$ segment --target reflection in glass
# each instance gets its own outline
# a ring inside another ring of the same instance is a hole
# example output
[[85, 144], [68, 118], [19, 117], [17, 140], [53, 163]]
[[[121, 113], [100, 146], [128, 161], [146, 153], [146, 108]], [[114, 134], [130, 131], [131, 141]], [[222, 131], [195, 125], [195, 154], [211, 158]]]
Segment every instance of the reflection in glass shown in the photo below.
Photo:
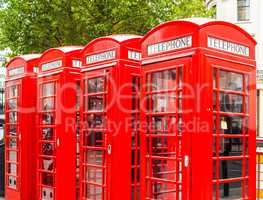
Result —
[[16, 149], [17, 147], [17, 142], [16, 138], [9, 138], [9, 145], [8, 145], [10, 149]]
[[97, 165], [102, 165], [104, 160], [102, 158], [104, 155], [104, 150], [87, 150], [85, 153], [85, 154], [84, 158], [86, 163]]
[[91, 111], [103, 111], [104, 108], [103, 103], [103, 96], [101, 95], [98, 95], [94, 96], [89, 96], [88, 99], [88, 109]]
[[9, 98], [17, 97], [18, 95], [18, 88], [15, 84], [13, 87], [12, 85], [9, 89]]
[[44, 84], [43, 85], [43, 97], [54, 96], [55, 94], [55, 84], [53, 83], [46, 83]]
[[95, 183], [101, 184], [103, 181], [103, 171], [104, 171], [103, 169], [95, 168], [87, 168], [86, 171], [86, 179], [87, 181], [91, 181]]
[[50, 173], [42, 172], [42, 184], [48, 186], [53, 186], [53, 182], [54, 184], [53, 179], [53, 174]]
[[42, 153], [45, 155], [54, 155], [54, 144], [48, 143], [43, 143], [42, 146]]
[[220, 111], [226, 112], [230, 112], [241, 113], [243, 112], [243, 96], [241, 95], [230, 94], [224, 93], [220, 93]]
[[9, 151], [8, 157], [9, 161], [16, 162], [17, 162], [17, 152], [15, 151]]
[[88, 115], [88, 119], [87, 122], [89, 124], [87, 124], [89, 128], [103, 128], [104, 126], [105, 117], [103, 115], [97, 114], [92, 114]]
[[227, 134], [242, 134], [242, 126], [243, 120], [242, 122], [243, 118], [242, 117], [234, 116], [224, 116], [226, 117], [221, 117], [220, 121], [221, 127], [221, 129], [222, 133]]
[[46, 98], [44, 99], [43, 100], [43, 110], [45, 111], [54, 109], [54, 99], [52, 98]]
[[9, 115], [9, 123], [16, 123], [17, 121], [17, 112], [10, 112]]
[[242, 199], [242, 186], [241, 182], [232, 182], [230, 183], [220, 184], [220, 200], [227, 200]]
[[8, 106], [10, 110], [15, 109], [17, 109], [17, 99], [9, 99], [8, 102]]
[[236, 91], [243, 91], [243, 76], [242, 74], [234, 73], [235, 72], [222, 71], [221, 69], [220, 74], [220, 89]]
[[220, 163], [220, 177], [221, 179], [238, 178], [242, 177], [242, 160], [221, 160]]
[[241, 138], [222, 138], [224, 137], [220, 138], [220, 143], [221, 147], [220, 152], [222, 152], [222, 156], [241, 156], [243, 152], [243, 139]]
[[53, 128], [43, 128], [42, 131], [42, 139], [45, 140], [52, 140], [53, 138]]
[[17, 165], [13, 163], [8, 163], [8, 173], [13, 175], [16, 176], [17, 174]]
[[17, 135], [17, 130], [16, 125], [9, 125], [9, 134], [10, 136], [14, 136]]
[[42, 123], [45, 124], [50, 124], [48, 125], [54, 124], [54, 113], [43, 113], [42, 116]]
[[83, 145], [86, 146], [93, 146], [102, 147], [103, 145], [103, 133], [101, 132], [89, 131], [91, 132], [86, 132], [84, 136], [84, 138]]
[[152, 95], [152, 112], [166, 112], [167, 110], [168, 104], [167, 100], [166, 95], [162, 94], [157, 94], [159, 95]]
[[152, 91], [159, 91], [163, 89], [163, 73], [161, 72], [156, 72], [152, 74]]
[[176, 88], [176, 70], [174, 69], [170, 70], [166, 70], [161, 72], [156, 72], [152, 74], [152, 91], [157, 91], [170, 89], [168, 90], [175, 90]]
[[89, 79], [88, 82], [88, 93], [94, 93], [103, 92], [104, 90], [104, 77], [100, 77], [100, 78]]
[[54, 167], [54, 163], [53, 159], [51, 159], [45, 158], [44, 160], [43, 158], [42, 165], [42, 169], [49, 171], [53, 171]]

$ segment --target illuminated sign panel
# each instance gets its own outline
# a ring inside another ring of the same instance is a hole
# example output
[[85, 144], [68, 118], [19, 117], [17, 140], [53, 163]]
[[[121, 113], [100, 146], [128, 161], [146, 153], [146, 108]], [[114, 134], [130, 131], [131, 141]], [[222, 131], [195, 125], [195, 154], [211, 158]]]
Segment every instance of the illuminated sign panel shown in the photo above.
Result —
[[62, 60], [58, 60], [56, 61], [51, 62], [43, 64], [42, 65], [42, 71], [45, 71], [57, 68], [62, 67]]
[[128, 53], [128, 58], [130, 59], [137, 60], [141, 60], [141, 53], [136, 51], [133, 51], [129, 50]]
[[25, 71], [25, 70], [24, 66], [20, 66], [9, 70], [8, 73], [9, 76], [14, 76], [23, 74]]
[[92, 63], [102, 61], [113, 59], [117, 58], [116, 57], [116, 51], [114, 50], [110, 51], [108, 51], [101, 53], [90, 55], [89, 54], [86, 58], [86, 63]]
[[221, 50], [235, 54], [244, 56], [248, 56], [250, 55], [250, 51], [249, 47], [239, 44], [224, 40], [212, 37], [208, 37], [208, 47], [216, 49]]
[[75, 67], [81, 67], [82, 65], [82, 64], [81, 60], [72, 60], [72, 66]]
[[173, 50], [177, 50], [189, 47], [193, 46], [192, 45], [192, 36], [185, 36], [187, 37], [183, 37], [168, 41], [151, 45], [148, 46], [148, 55], [152, 55], [155, 54], [169, 51]]

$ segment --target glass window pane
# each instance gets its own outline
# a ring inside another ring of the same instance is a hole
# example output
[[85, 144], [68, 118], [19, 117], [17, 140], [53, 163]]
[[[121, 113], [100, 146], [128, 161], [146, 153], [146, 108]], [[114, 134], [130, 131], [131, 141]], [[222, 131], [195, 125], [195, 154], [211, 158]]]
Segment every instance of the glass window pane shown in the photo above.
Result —
[[236, 73], [232, 72], [224, 71], [220, 71], [220, 89], [236, 91], [243, 91], [243, 75], [241, 74]]
[[55, 150], [54, 144], [50, 143], [43, 143], [42, 146], [42, 151], [43, 155], [54, 155], [54, 148]]
[[88, 93], [91, 93], [104, 92], [104, 84], [105, 86], [104, 82], [105, 78], [103, 77], [100, 77], [98, 78], [89, 79], [88, 82]]
[[241, 95], [229, 94], [220, 92], [220, 111], [226, 112], [230, 112], [241, 113], [243, 112], [243, 96]]
[[8, 106], [10, 110], [15, 109], [17, 109], [17, 99], [9, 99], [8, 102]]
[[84, 137], [83, 145], [88, 146], [93, 146], [102, 147], [104, 143], [103, 140], [103, 133], [101, 132], [89, 131], [91, 132], [85, 132]]
[[17, 135], [17, 130], [16, 125], [9, 125], [9, 135], [13, 136]]
[[220, 144], [221, 148], [220, 151], [222, 154], [222, 156], [241, 156], [243, 152], [243, 138], [225, 138], [221, 137], [220, 140]]
[[86, 163], [90, 164], [99, 165], [103, 165], [104, 159], [103, 160], [104, 154], [104, 150], [88, 150], [83, 154], [85, 154], [84, 157]]
[[52, 96], [56, 95], [55, 94], [55, 84], [53, 83], [47, 83], [43, 84], [43, 97]]
[[161, 72], [155, 72], [157, 73], [153, 73], [152, 76], [152, 91], [159, 91], [163, 89], [164, 88], [163, 85], [163, 73]]
[[17, 139], [15, 138], [9, 138], [9, 145], [8, 145], [10, 149], [16, 149], [17, 147]]
[[45, 140], [52, 140], [54, 136], [53, 129], [54, 128], [43, 128], [42, 131], [42, 139]]
[[10, 112], [9, 115], [9, 123], [16, 123], [17, 121], [17, 112]]
[[230, 183], [220, 184], [220, 200], [227, 200], [242, 199], [242, 186], [241, 182], [232, 182]]
[[45, 124], [50, 124], [48, 125], [54, 124], [54, 113], [43, 113], [42, 116], [42, 123]]
[[166, 112], [167, 110], [168, 104], [167, 100], [167, 96], [164, 94], [155, 94], [157, 95], [152, 95], [152, 112]]
[[43, 101], [43, 105], [42, 109], [45, 111], [54, 109], [54, 98], [44, 98]]
[[221, 133], [226, 134], [242, 134], [242, 127], [243, 119], [242, 117], [234, 116], [225, 116], [220, 118], [220, 123]]
[[242, 160], [221, 160], [220, 163], [220, 177], [221, 179], [238, 178], [242, 177]]
[[9, 89], [9, 97], [11, 98], [19, 96], [18, 95], [18, 86], [14, 85], [16, 86], [11, 86]]
[[213, 88], [217, 88], [217, 69], [214, 68], [213, 73]]
[[164, 74], [164, 89], [175, 90], [176, 88], [176, 70], [167, 70], [163, 72]]
[[103, 103], [103, 96], [101, 95], [98, 95], [94, 96], [89, 96], [88, 99], [88, 109], [91, 111], [103, 111], [104, 108]]
[[86, 119], [87, 124], [85, 124], [87, 127], [92, 128], [101, 128], [105, 127], [105, 117], [103, 115], [97, 114], [91, 114], [87, 116], [87, 121]]

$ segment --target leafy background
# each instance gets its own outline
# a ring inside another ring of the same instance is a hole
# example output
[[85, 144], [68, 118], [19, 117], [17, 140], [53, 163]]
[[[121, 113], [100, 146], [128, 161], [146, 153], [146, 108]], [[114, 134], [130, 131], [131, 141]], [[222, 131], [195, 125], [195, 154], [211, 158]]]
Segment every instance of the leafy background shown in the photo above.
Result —
[[41, 52], [51, 47], [70, 45], [85, 45], [91, 40], [98, 37], [112, 34], [125, 33], [129, 33], [142, 35], [158, 24], [165, 21], [191, 17], [211, 17], [215, 11], [206, 9], [204, 0], [0, 0], [0, 48], [4, 48], [9, 47], [14, 55], [21, 54]]

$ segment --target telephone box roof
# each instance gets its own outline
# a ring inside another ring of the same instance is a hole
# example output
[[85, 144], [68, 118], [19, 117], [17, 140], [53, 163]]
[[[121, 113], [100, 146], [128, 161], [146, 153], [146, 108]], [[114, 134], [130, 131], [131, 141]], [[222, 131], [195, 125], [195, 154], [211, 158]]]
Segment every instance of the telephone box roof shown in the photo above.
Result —
[[188, 23], [193, 25], [196, 26], [196, 29], [199, 30], [209, 26], [216, 25], [222, 25], [230, 27], [237, 30], [238, 31], [243, 34], [250, 40], [255, 44], [257, 43], [255, 39], [246, 31], [240, 27], [232, 23], [227, 22], [225, 21], [221, 21], [212, 19], [204, 18], [185, 18], [187, 19], [183, 19], [165, 22], [159, 25], [151, 30], [143, 37], [142, 41], [143, 41], [147, 38], [153, 33], [159, 30], [164, 27], [171, 25], [181, 24], [184, 23]]
[[142, 36], [135, 35], [131, 34], [119, 34], [115, 35], [112, 35], [104, 37], [106, 38], [110, 38], [114, 40], [115, 40], [120, 43], [131, 39], [135, 39], [142, 38]]
[[12, 65], [13, 61], [20, 59], [21, 59], [25, 62], [28, 62], [33, 60], [38, 59], [41, 57], [41, 54], [24, 54], [26, 55], [21, 55], [13, 57], [8, 63], [6, 66], [7, 68], [11, 63]]

